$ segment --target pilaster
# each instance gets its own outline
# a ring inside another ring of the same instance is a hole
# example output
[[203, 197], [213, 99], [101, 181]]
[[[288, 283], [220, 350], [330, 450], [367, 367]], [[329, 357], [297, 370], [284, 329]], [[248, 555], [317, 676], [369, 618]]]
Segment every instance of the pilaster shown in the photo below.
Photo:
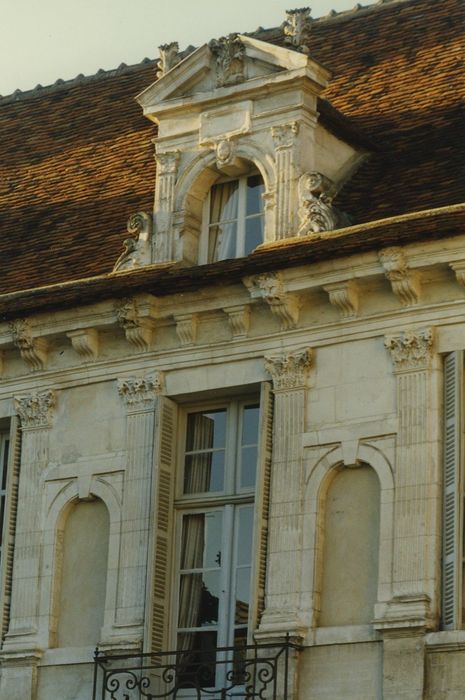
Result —
[[149, 533], [151, 481], [153, 468], [154, 418], [158, 396], [163, 387], [163, 375], [159, 372], [144, 378], [127, 378], [118, 380], [118, 392], [125, 405], [127, 413], [127, 457], [122, 508], [121, 542], [115, 630], [119, 643], [142, 644], [145, 609], [145, 588]]
[[299, 122], [294, 122], [272, 127], [272, 135], [275, 147], [277, 179], [276, 195], [277, 213], [276, 240], [282, 239], [293, 235], [295, 222], [295, 204], [297, 195], [296, 188], [296, 179], [298, 174], [297, 157], [297, 138], [299, 131]]
[[156, 235], [153, 242], [156, 246], [154, 261], [159, 262], [172, 260], [173, 253], [171, 243], [171, 238], [172, 218], [174, 207], [174, 192], [180, 155], [179, 151], [175, 150], [170, 152], [159, 152], [156, 150], [155, 158], [157, 163], [157, 168], [155, 192], [155, 207]]
[[301, 619], [300, 602], [303, 524], [302, 489], [303, 468], [302, 459], [302, 436], [305, 426], [305, 411], [308, 373], [312, 360], [312, 349], [304, 348], [284, 355], [264, 358], [266, 369], [272, 376], [275, 399], [273, 435], [279, 438], [273, 442], [268, 550], [268, 569], [266, 599], [266, 606], [257, 636], [263, 638], [271, 638], [288, 633], [296, 637], [303, 636], [306, 624]]

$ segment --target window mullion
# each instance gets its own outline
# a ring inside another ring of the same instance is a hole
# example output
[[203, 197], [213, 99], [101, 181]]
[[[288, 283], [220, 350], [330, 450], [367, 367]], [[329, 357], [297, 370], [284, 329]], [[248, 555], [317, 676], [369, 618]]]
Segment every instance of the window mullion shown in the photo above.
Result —
[[245, 245], [246, 214], [247, 183], [247, 177], [243, 177], [239, 179], [238, 196], [238, 211], [237, 234], [236, 253], [236, 257], [241, 257], [244, 255]]

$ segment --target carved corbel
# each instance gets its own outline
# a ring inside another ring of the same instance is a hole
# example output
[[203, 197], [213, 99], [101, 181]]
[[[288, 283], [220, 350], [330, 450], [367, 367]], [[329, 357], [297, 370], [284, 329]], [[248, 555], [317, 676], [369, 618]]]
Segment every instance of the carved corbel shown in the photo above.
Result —
[[352, 280], [337, 282], [326, 285], [323, 287], [329, 296], [330, 303], [338, 308], [342, 318], [349, 318], [357, 315], [359, 301], [358, 288], [356, 282]]
[[422, 330], [409, 330], [395, 336], [387, 336], [385, 340], [385, 346], [390, 352], [395, 371], [416, 370], [420, 370], [428, 368], [431, 363], [433, 352], [434, 333], [432, 328]]
[[157, 70], [156, 74], [157, 80], [161, 78], [170, 70], [182, 60], [179, 54], [179, 47], [178, 42], [172, 42], [170, 43], [161, 45], [158, 47], [160, 56], [157, 65]]
[[231, 328], [233, 338], [243, 338], [247, 337], [250, 325], [250, 304], [241, 304], [224, 308], [223, 310], [228, 316], [229, 324]]
[[269, 305], [270, 309], [280, 320], [282, 330], [288, 330], [296, 327], [298, 322], [301, 305], [301, 298], [296, 294], [286, 291], [283, 279], [280, 273], [266, 273], [258, 276], [244, 278], [243, 282], [249, 291], [252, 299], [263, 299]]
[[455, 272], [457, 282], [463, 287], [465, 287], [465, 261], [457, 261], [449, 264], [450, 268]]
[[199, 319], [197, 314], [183, 314], [174, 316], [174, 318], [176, 325], [176, 332], [180, 341], [182, 346], [190, 346], [195, 344], [197, 338], [198, 324]]
[[229, 34], [231, 35], [210, 41], [209, 47], [215, 59], [216, 73], [216, 83], [217, 87], [222, 87], [239, 84], [245, 80], [245, 67], [244, 63], [245, 53], [245, 46], [237, 34]]
[[73, 349], [86, 361], [93, 360], [98, 357], [99, 343], [98, 331], [93, 328], [87, 328], [68, 332], [66, 335], [71, 341]]
[[315, 234], [336, 229], [350, 224], [347, 216], [335, 208], [332, 204], [335, 189], [335, 185], [330, 179], [318, 172], [304, 173], [300, 178], [298, 190], [299, 196], [299, 212], [300, 225], [297, 236], [302, 236], [310, 234]]
[[118, 323], [125, 333], [126, 339], [140, 351], [146, 351], [150, 349], [152, 345], [154, 332], [154, 324], [152, 319], [141, 317], [135, 299], [126, 298], [121, 300], [115, 307], [116, 314]]
[[310, 7], [304, 7], [297, 9], [286, 11], [286, 20], [283, 27], [284, 39], [285, 43], [304, 53], [309, 53], [309, 48], [305, 45], [309, 40], [312, 22]]
[[44, 369], [47, 359], [47, 355], [48, 345], [45, 339], [41, 338], [34, 338], [28, 321], [23, 319], [19, 319], [10, 323], [10, 330], [12, 334], [14, 344], [19, 350], [22, 358], [29, 366], [33, 370], [39, 370]]
[[150, 264], [151, 260], [151, 241], [153, 230], [153, 221], [151, 216], [144, 212], [139, 212], [130, 216], [127, 223], [127, 230], [132, 236], [124, 240], [124, 249], [114, 266], [113, 271], [128, 270]]
[[385, 273], [386, 278], [390, 281], [393, 293], [397, 295], [404, 306], [409, 306], [418, 303], [420, 296], [421, 288], [418, 273], [410, 270], [402, 248], [396, 247], [391, 247], [379, 251], [379, 259]]

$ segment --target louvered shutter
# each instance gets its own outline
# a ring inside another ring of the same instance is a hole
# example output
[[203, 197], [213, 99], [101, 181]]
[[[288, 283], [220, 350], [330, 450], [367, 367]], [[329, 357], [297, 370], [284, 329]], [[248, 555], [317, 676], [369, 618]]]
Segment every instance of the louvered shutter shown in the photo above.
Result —
[[254, 531], [254, 561], [252, 573], [251, 608], [250, 630], [251, 636], [257, 628], [264, 608], [266, 576], [266, 567], [270, 489], [272, 446], [273, 409], [273, 395], [270, 383], [264, 382], [261, 387], [260, 406], [259, 441], [258, 456], [257, 479]]
[[463, 352], [455, 352], [445, 357], [444, 374], [444, 449], [443, 500], [443, 568], [442, 615], [444, 629], [456, 629], [460, 626], [461, 592], [462, 547], [461, 542], [461, 456], [463, 364]]
[[21, 432], [18, 419], [15, 415], [11, 420], [10, 429], [10, 444], [7, 469], [7, 488], [6, 507], [3, 536], [0, 590], [0, 605], [1, 615], [0, 619], [1, 629], [1, 641], [5, 638], [9, 626], [12, 585], [15, 532], [18, 498], [18, 491], [21, 451]]
[[155, 485], [154, 491], [155, 497], [154, 520], [152, 589], [151, 614], [151, 651], [167, 651], [169, 644], [170, 583], [171, 569], [171, 556], [173, 541], [173, 497], [175, 474], [175, 463], [177, 428], [177, 405], [171, 400], [166, 397], [161, 396], [159, 400], [159, 408], [156, 414], [155, 467], [154, 465]]

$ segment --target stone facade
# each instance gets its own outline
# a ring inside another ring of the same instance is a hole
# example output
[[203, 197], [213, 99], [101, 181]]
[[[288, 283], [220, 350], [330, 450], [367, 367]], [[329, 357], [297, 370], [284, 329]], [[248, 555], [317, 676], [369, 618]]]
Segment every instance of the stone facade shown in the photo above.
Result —
[[[136, 98], [147, 116], [159, 126], [154, 148], [157, 167], [154, 213], [139, 212], [130, 218], [124, 249], [94, 300], [82, 304], [55, 302], [39, 300], [0, 322], [0, 432], [10, 439], [6, 492], [7, 514], [1, 560], [3, 640], [1, 649], [0, 700], [84, 700], [93, 697], [93, 648], [107, 654], [169, 651], [176, 645], [178, 594], [175, 584], [181, 549], [180, 520], [184, 512], [199, 512], [199, 501], [183, 499], [183, 461], [189, 412], [260, 404], [256, 495], [236, 493], [226, 507], [255, 505], [248, 640], [262, 644], [295, 643], [288, 670], [287, 697], [297, 700], [457, 700], [465, 693], [465, 630], [461, 621], [445, 630], [442, 609], [444, 398], [444, 357], [465, 349], [463, 274], [465, 267], [464, 230], [394, 241], [373, 229], [364, 248], [345, 252], [355, 228], [333, 204], [333, 197], [368, 155], [364, 146], [330, 130], [318, 114], [318, 99], [331, 77], [311, 56], [312, 21], [307, 9], [288, 12], [282, 47], [244, 34], [219, 39], [182, 57], [176, 43], [162, 47], [157, 80]], [[242, 269], [235, 260], [209, 261], [205, 200], [213, 185], [254, 172], [263, 178], [264, 241]], [[172, 277], [171, 289], [160, 291], [149, 276], [167, 271]], [[329, 254], [312, 257], [313, 245], [333, 245], [335, 238], [342, 243]], [[307, 253], [283, 263], [280, 252], [294, 250], [305, 244]], [[136, 700], [129, 686], [129, 695], [115, 688], [103, 697]], [[208, 273], [218, 264], [222, 280], [210, 283]], [[389, 226], [410, 226], [408, 217]]]

